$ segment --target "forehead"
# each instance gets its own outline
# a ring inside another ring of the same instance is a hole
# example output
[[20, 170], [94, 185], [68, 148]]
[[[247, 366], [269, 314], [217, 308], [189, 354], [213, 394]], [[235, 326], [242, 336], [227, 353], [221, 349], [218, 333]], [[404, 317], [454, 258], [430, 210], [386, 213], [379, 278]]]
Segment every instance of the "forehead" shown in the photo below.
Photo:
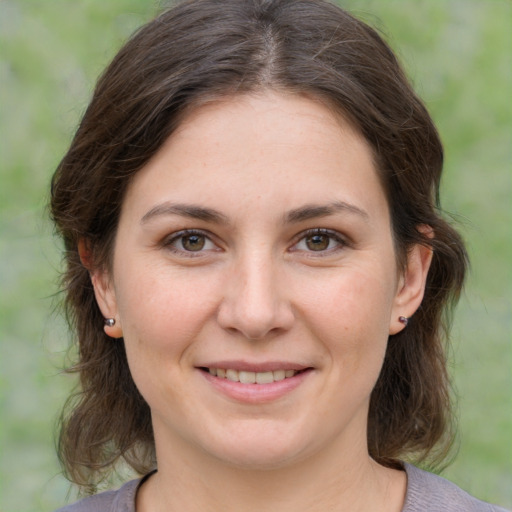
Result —
[[272, 93], [253, 95], [243, 95], [225, 98], [202, 105], [188, 112], [179, 126], [149, 163], [136, 175], [128, 191], [127, 200], [168, 200], [179, 194], [194, 195], [196, 200], [211, 201], [217, 196], [224, 197], [226, 201], [246, 202], [247, 208], [258, 197], [263, 204], [262, 196], [293, 209], [293, 201], [319, 202], [342, 200], [361, 201], [366, 204], [365, 209], [381, 208], [383, 196], [370, 148], [367, 142], [350, 124], [320, 101], [294, 94]]
[[172, 144], [197, 135], [209, 137], [209, 140], [223, 138], [226, 144], [249, 143], [264, 145], [276, 142], [292, 144], [305, 142], [305, 130], [310, 130], [310, 143], [318, 143], [320, 138], [332, 139], [338, 135], [337, 144], [343, 143], [342, 138], [348, 133], [355, 134], [359, 131], [346, 119], [328, 101], [309, 95], [290, 92], [280, 92], [264, 89], [252, 93], [229, 95], [202, 102], [187, 109], [178, 127], [166, 143]]

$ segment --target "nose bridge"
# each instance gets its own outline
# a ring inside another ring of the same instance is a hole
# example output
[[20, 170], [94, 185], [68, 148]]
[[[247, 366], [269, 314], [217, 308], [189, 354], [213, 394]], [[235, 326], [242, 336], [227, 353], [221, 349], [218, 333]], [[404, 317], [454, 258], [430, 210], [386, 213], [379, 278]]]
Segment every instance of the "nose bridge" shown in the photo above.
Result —
[[233, 267], [229, 280], [225, 286], [225, 294], [219, 312], [219, 322], [224, 328], [238, 331], [249, 339], [260, 339], [271, 333], [287, 330], [293, 321], [293, 313], [283, 287], [283, 277], [279, 262], [268, 248], [261, 248], [257, 250], [247, 250], [233, 262]]

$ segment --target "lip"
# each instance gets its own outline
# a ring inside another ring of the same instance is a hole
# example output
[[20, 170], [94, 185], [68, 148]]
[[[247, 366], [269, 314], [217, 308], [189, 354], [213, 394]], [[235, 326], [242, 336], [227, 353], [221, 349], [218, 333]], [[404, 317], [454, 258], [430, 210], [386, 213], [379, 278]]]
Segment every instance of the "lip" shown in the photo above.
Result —
[[234, 369], [239, 371], [262, 372], [282, 370], [289, 370], [302, 371], [310, 368], [310, 366], [288, 361], [278, 361], [250, 362], [243, 360], [222, 360], [220, 361], [213, 361], [198, 365], [197, 368], [213, 368]]
[[[313, 371], [312, 367], [290, 362], [276, 362], [252, 363], [241, 361], [217, 361], [196, 367], [206, 381], [215, 391], [219, 392], [224, 396], [238, 403], [255, 404], [261, 404], [276, 401], [290, 394], [310, 377]], [[295, 370], [299, 372], [295, 375], [282, 380], [266, 384], [246, 384], [229, 380], [225, 378], [220, 378], [210, 374], [205, 368], [216, 368], [235, 369], [241, 371], [263, 372], [280, 370]]]

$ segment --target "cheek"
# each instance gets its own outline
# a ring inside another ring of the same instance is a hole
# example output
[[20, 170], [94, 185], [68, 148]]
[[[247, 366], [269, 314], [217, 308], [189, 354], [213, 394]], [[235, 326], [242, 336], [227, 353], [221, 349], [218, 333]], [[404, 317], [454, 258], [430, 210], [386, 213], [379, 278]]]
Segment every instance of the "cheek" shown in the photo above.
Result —
[[362, 266], [357, 267], [338, 269], [320, 279], [313, 279], [306, 288], [307, 292], [304, 296], [303, 304], [311, 313], [307, 316], [321, 318], [323, 323], [335, 325], [343, 331], [351, 331], [359, 329], [366, 331], [373, 329], [379, 329], [380, 324], [385, 324], [385, 331], [387, 332], [389, 320], [393, 306], [396, 287], [396, 282], [391, 272], [371, 272]]
[[395, 287], [394, 279], [385, 278], [386, 274], [382, 272], [371, 273], [366, 269], [353, 267], [345, 272], [339, 271], [335, 275], [329, 276], [320, 282], [311, 283], [308, 296], [304, 303], [304, 317], [308, 323], [308, 328], [322, 341], [326, 351], [330, 356], [331, 364], [344, 369], [371, 368], [372, 373], [379, 372], [386, 349]]
[[134, 363], [140, 365], [148, 361], [158, 363], [159, 367], [167, 361], [179, 362], [191, 347], [193, 341], [217, 307], [219, 287], [216, 276], [179, 271], [164, 265], [153, 266], [147, 265], [133, 265], [120, 268], [120, 278], [117, 282], [124, 284], [116, 292], [119, 313], [128, 356]]
[[[187, 363], [195, 339], [209, 312], [208, 305], [198, 297], [193, 284], [175, 277], [171, 277], [149, 271], [140, 274], [130, 273], [130, 279], [118, 280], [127, 285], [117, 291], [119, 314], [123, 329], [123, 335], [130, 372], [139, 390], [152, 409], [158, 410], [165, 402], [174, 403], [175, 393], [183, 379], [183, 372], [187, 370]], [[152, 280], [153, 275], [163, 276]]]

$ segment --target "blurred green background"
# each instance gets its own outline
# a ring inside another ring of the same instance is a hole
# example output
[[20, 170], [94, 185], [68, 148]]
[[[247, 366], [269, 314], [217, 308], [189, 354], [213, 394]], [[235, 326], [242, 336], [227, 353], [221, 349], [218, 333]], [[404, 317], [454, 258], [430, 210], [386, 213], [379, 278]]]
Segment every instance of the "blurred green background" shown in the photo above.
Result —
[[[59, 242], [53, 238], [45, 209], [50, 176], [64, 151], [85, 108], [97, 75], [132, 31], [162, 9], [164, 3], [147, 0], [0, 0], [0, 263], [0, 407], [0, 511], [11, 512], [51, 511], [75, 496], [60, 473], [53, 447], [53, 428], [59, 409], [74, 380], [60, 373], [69, 339], [61, 318], [53, 312], [60, 263]], [[512, 2], [507, 0], [345, 0], [342, 4], [361, 18], [380, 28], [401, 57], [413, 82], [433, 114], [444, 141], [447, 154], [442, 196], [444, 208], [454, 215], [468, 242], [473, 269], [456, 318], [453, 334], [452, 373], [457, 391], [460, 416], [460, 449], [457, 459], [443, 474], [480, 498], [512, 508], [512, 322], [511, 308], [512, 214], [511, 169], [512, 155]]]

